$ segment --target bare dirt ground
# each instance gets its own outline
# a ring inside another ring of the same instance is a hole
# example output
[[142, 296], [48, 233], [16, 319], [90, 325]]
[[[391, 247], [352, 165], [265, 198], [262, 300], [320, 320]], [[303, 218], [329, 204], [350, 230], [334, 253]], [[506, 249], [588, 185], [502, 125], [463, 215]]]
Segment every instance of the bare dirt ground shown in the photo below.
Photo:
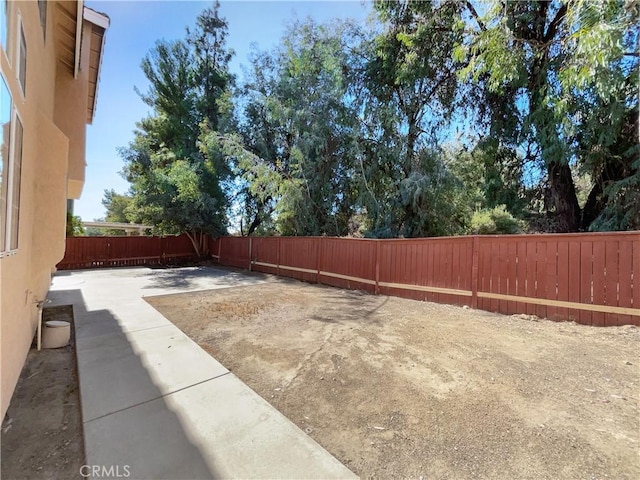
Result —
[[501, 478], [640, 479], [640, 369], [640, 329], [630, 326], [601, 328], [539, 320], [524, 316], [504, 316], [475, 310], [330, 288], [291, 281], [276, 280], [261, 285], [151, 298], [146, 299], [211, 354], [357, 474], [366, 478]]
[[[62, 348], [37, 351], [34, 347], [29, 352], [10, 405], [2, 424], [1, 467], [1, 477], [6, 480], [23, 479], [64, 479], [81, 478], [79, 471], [85, 460], [74, 344], [74, 337], [72, 332], [70, 344]], [[71, 306], [45, 308], [42, 321], [59, 320], [71, 322], [73, 329], [73, 315]]]

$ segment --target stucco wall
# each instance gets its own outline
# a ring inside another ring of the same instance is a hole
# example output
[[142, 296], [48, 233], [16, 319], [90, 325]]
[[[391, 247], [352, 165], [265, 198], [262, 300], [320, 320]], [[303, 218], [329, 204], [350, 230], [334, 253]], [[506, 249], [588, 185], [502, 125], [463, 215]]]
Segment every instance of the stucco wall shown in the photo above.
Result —
[[[0, 51], [0, 67], [24, 127], [18, 251], [0, 258], [0, 299], [1, 413], [3, 418], [35, 333], [38, 315], [37, 302], [45, 298], [50, 284], [51, 273], [64, 254], [67, 189], [71, 160], [75, 192], [79, 195], [84, 180], [87, 85], [86, 73], [75, 79], [69, 70], [58, 64], [56, 57], [56, 10], [54, 2], [49, 2], [47, 16], [46, 41], [40, 23], [37, 2], [9, 2], [10, 39], [6, 54]], [[22, 97], [15, 73], [17, 28], [18, 17], [22, 20], [27, 46], [26, 98]]]

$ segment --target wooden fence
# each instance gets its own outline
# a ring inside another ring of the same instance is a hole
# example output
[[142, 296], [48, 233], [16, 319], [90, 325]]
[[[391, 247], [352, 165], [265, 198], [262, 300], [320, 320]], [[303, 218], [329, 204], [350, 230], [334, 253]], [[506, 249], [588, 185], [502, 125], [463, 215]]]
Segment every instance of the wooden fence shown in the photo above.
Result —
[[447, 237], [423, 239], [375, 240], [317, 237], [274, 237], [250, 238], [224, 237], [210, 240], [210, 253], [221, 264], [336, 286], [420, 300], [461, 305], [507, 314], [524, 313], [557, 320], [573, 320], [586, 325], [605, 326], [629, 324], [640, 325], [640, 232], [614, 233]]
[[66, 241], [66, 251], [63, 259], [56, 267], [61, 270], [106, 267], [152, 265], [161, 265], [186, 262], [191, 262], [197, 260], [192, 243], [186, 235], [179, 236], [157, 237], [146, 236], [98, 237], [69, 237]]

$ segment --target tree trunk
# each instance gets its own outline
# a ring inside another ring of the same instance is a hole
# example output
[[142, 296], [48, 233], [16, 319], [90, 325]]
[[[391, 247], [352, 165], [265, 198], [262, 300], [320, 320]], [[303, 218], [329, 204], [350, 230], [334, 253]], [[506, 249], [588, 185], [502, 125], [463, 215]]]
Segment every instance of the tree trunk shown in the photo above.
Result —
[[555, 230], [559, 233], [576, 232], [580, 229], [580, 223], [581, 213], [577, 198], [574, 184], [569, 165], [565, 163], [555, 162], [548, 163], [549, 190], [555, 211], [557, 221]]
[[588, 231], [591, 224], [603, 210], [605, 203], [603, 200], [603, 191], [601, 182], [596, 182], [596, 183], [590, 192], [582, 212], [581, 225], [581, 230]]
[[208, 249], [206, 244], [207, 236], [202, 232], [193, 231], [195, 232], [185, 232], [191, 242], [195, 252], [199, 259], [206, 255]]

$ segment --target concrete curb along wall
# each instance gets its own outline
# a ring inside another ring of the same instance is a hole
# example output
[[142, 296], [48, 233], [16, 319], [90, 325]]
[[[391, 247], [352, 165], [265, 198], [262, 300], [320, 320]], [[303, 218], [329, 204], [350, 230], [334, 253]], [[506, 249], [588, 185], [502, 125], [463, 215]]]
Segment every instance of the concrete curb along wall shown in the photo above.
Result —
[[210, 240], [210, 251], [214, 260], [221, 264], [345, 288], [442, 303], [461, 305], [507, 314], [525, 313], [556, 320], [572, 320], [586, 325], [609, 326], [630, 324], [640, 326], [640, 232], [618, 232], [612, 233], [481, 236], [386, 240], [350, 239], [326, 237], [224, 237]]

